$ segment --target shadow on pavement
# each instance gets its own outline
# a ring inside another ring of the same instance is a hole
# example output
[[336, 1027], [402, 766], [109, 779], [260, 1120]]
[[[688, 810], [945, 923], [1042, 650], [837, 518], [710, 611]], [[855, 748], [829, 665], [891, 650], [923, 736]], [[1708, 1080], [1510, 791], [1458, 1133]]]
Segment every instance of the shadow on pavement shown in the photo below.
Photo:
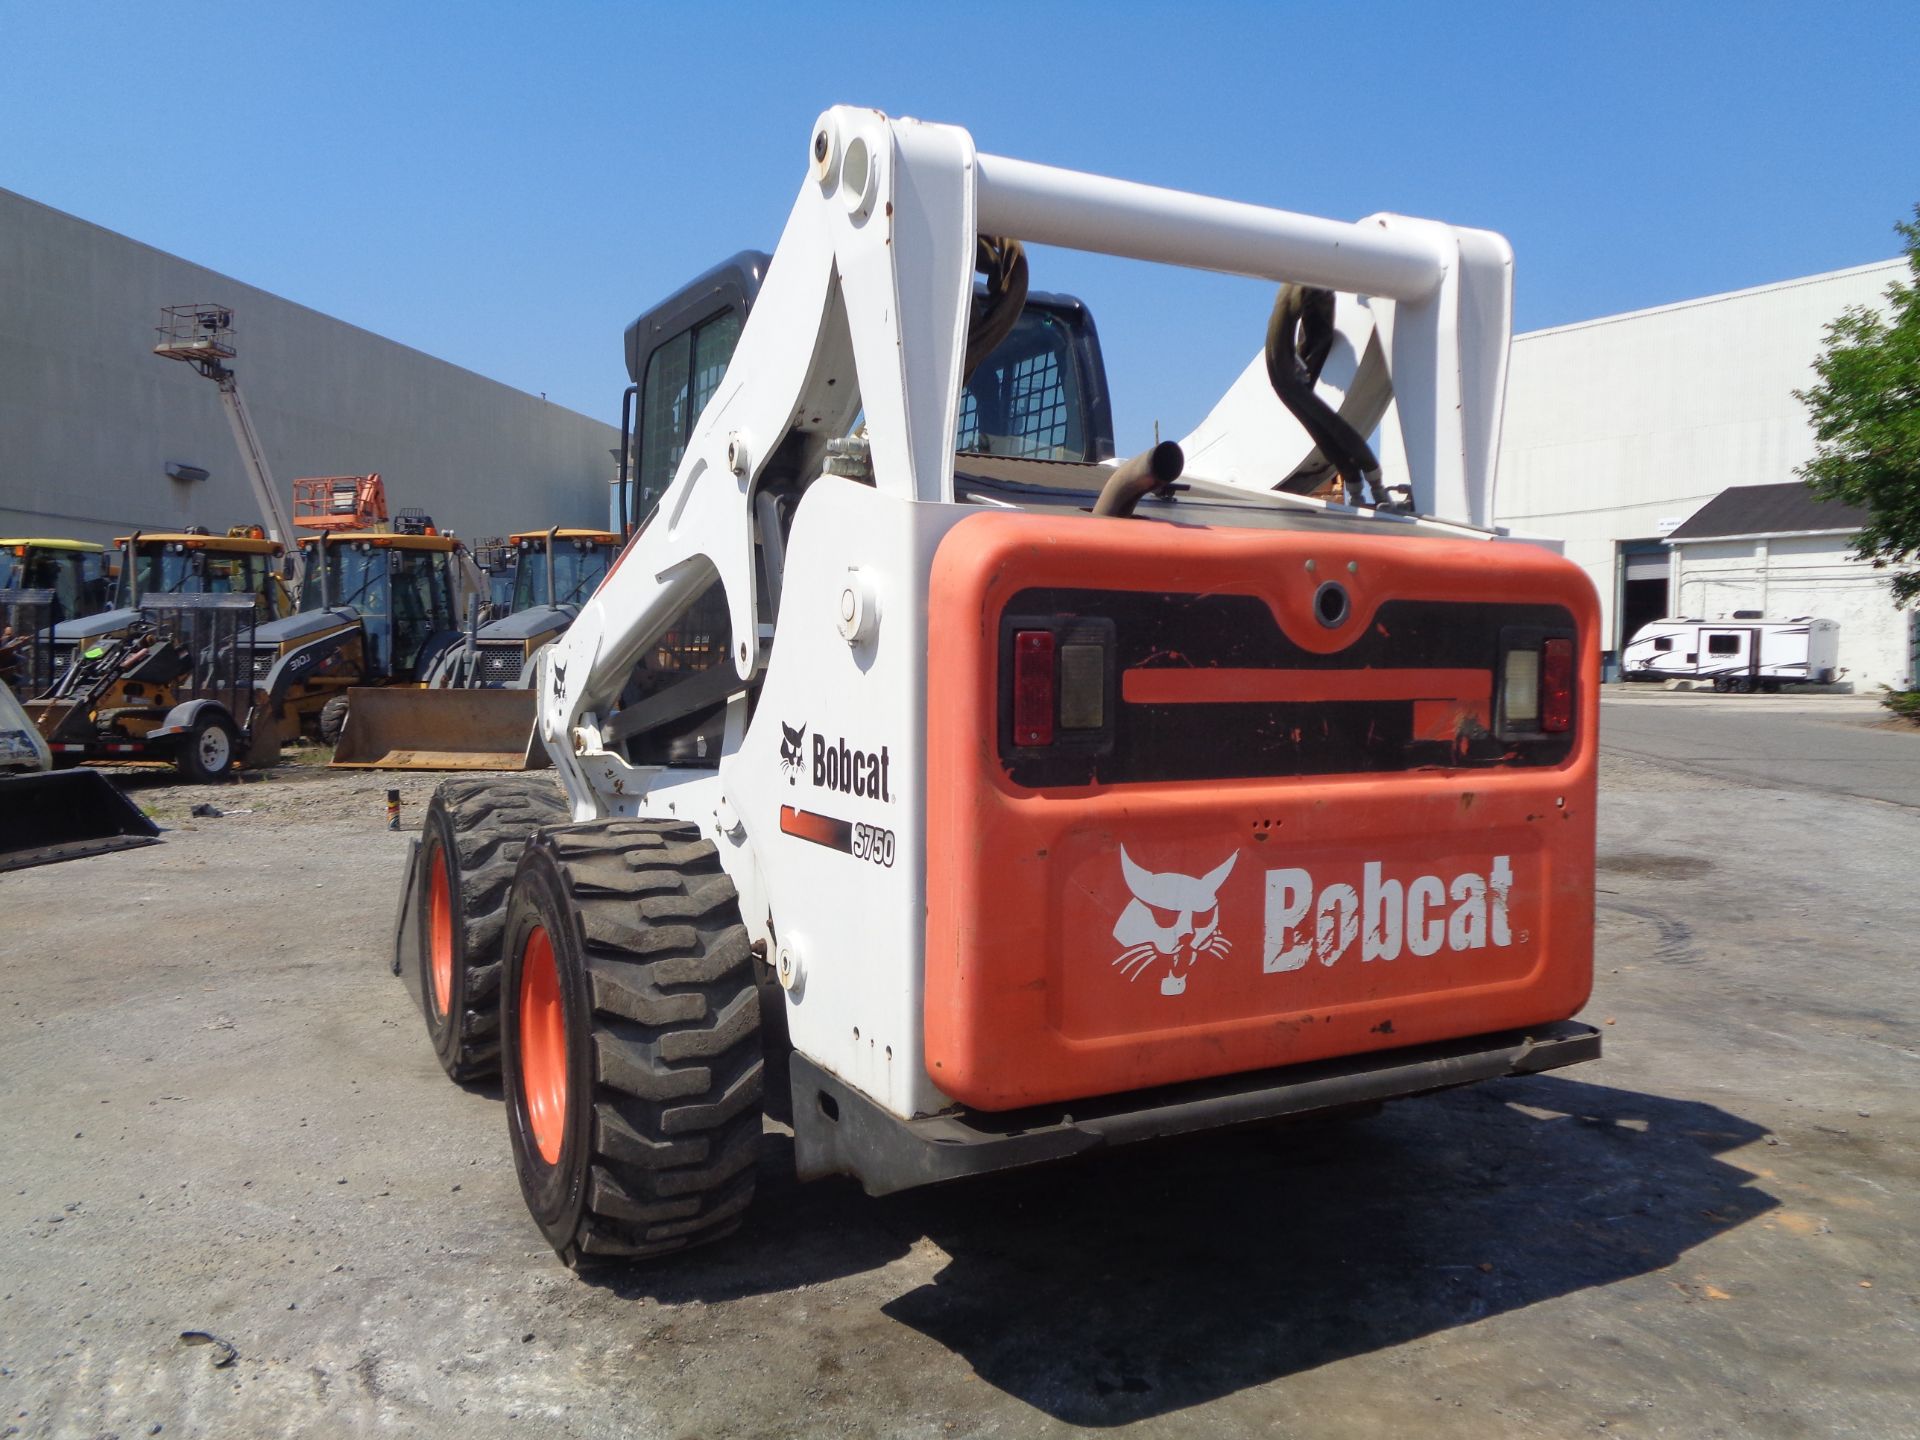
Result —
[[843, 1181], [801, 1187], [792, 1179], [790, 1139], [770, 1139], [759, 1201], [744, 1233], [688, 1265], [610, 1273], [596, 1279], [621, 1295], [711, 1302], [828, 1281], [885, 1266], [927, 1236], [950, 1258], [936, 1279], [885, 1304], [885, 1314], [948, 1347], [986, 1381], [1052, 1417], [1078, 1426], [1114, 1426], [1179, 1410], [1308, 1369], [1665, 1267], [1693, 1246], [1778, 1204], [1746, 1172], [1716, 1157], [1761, 1138], [1763, 1129], [1712, 1106], [1549, 1077], [1524, 1077], [1399, 1104], [1375, 1119], [1339, 1125], [1217, 1136], [875, 1201]]

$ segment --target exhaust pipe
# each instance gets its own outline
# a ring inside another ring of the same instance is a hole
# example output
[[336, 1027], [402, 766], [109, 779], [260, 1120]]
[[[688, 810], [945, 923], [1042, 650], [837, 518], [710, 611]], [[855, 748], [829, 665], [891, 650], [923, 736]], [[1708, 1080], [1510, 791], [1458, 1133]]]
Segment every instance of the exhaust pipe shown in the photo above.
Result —
[[1132, 515], [1139, 500], [1149, 493], [1163, 488], [1179, 478], [1184, 469], [1184, 453], [1178, 442], [1164, 441], [1118, 466], [1106, 481], [1091, 511], [1096, 516], [1124, 517]]

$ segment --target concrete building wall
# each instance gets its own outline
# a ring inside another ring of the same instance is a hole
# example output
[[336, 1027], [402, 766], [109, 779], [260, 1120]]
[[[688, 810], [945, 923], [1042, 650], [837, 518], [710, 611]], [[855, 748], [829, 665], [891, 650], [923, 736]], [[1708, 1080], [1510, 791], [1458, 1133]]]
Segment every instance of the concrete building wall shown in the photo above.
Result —
[[1657, 541], [1710, 499], [1729, 487], [1789, 481], [1814, 451], [1811, 431], [1793, 390], [1809, 385], [1826, 324], [1853, 305], [1881, 306], [1888, 285], [1906, 274], [1904, 262], [1891, 261], [1516, 336], [1513, 346], [1496, 492], [1498, 522], [1515, 530], [1563, 538], [1568, 556], [1587, 569], [1602, 599], [1604, 648], [1616, 649], [1621, 542]]
[[[285, 504], [296, 476], [381, 472], [392, 507], [423, 507], [443, 526], [473, 537], [535, 527], [604, 524], [616, 429], [10, 192], [0, 189], [0, 532], [106, 539], [129, 529], [252, 523], [260, 519], [213, 381], [150, 353], [163, 306], [214, 301], [235, 311], [238, 357], [233, 366]], [[168, 461], [210, 471], [203, 483], [167, 480]]]
[[1846, 535], [1828, 535], [1674, 542], [1671, 588], [1674, 614], [1701, 619], [1730, 618], [1736, 610], [1755, 610], [1771, 620], [1807, 615], [1839, 622], [1839, 680], [1859, 691], [1873, 692], [1882, 685], [1907, 689], [1912, 683], [1912, 613], [1894, 610], [1889, 597], [1887, 573], [1852, 558]]

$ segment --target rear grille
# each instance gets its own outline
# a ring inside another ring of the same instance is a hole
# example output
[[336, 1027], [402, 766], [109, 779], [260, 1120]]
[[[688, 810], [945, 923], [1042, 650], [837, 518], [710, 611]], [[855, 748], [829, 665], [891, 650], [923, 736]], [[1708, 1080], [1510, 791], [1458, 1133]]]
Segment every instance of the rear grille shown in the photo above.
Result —
[[[1283, 632], [1267, 604], [1257, 596], [1031, 588], [1014, 596], [1001, 618], [1000, 753], [1010, 779], [1025, 787], [1371, 773], [1419, 769], [1557, 765], [1572, 751], [1573, 735], [1501, 736], [1496, 725], [1494, 679], [1501, 666], [1503, 636], [1520, 627], [1572, 635], [1573, 616], [1559, 606], [1397, 601], [1384, 603], [1348, 648], [1331, 654], [1310, 652]], [[1107, 627], [1111, 672], [1110, 711], [1084, 732], [1063, 731], [1051, 745], [1020, 745], [1014, 732], [1011, 659], [1014, 634], [1045, 629], [1068, 641], [1099, 641], [1091, 626]]]
[[477, 684], [490, 687], [511, 687], [517, 682], [523, 665], [524, 648], [516, 642], [482, 644], [479, 648]]

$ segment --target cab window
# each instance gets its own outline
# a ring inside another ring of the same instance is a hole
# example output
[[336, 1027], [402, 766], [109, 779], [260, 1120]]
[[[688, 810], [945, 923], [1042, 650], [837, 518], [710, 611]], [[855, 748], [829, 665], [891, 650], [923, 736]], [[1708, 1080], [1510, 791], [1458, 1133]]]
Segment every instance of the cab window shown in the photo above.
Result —
[[643, 518], [650, 514], [673, 479], [699, 417], [716, 392], [740, 337], [742, 323], [737, 311], [725, 311], [663, 343], [650, 356], [642, 388], [635, 514]]

